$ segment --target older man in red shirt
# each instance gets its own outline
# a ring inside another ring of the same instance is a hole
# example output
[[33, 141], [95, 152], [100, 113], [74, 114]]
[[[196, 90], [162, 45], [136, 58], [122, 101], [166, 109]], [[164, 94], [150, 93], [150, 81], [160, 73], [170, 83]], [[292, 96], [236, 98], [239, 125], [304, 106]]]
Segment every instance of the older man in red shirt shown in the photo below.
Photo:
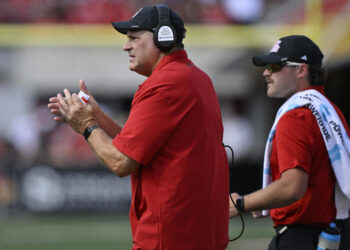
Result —
[[223, 129], [219, 103], [212, 83], [209, 77], [189, 60], [182, 44], [185, 32], [183, 21], [175, 12], [163, 5], [159, 6], [144, 7], [136, 13], [130, 21], [111, 23], [119, 32], [126, 34], [128, 39], [123, 48], [129, 54], [130, 70], [148, 77], [139, 87], [134, 96], [128, 120], [123, 128], [111, 121], [98, 107], [97, 103], [81, 81], [80, 86], [90, 97], [89, 105], [83, 105], [75, 94], [71, 95], [68, 90], [64, 90], [65, 98], [60, 94], [51, 99], [49, 106], [54, 114], [59, 115], [55, 119], [59, 121], [66, 121], [76, 132], [83, 134], [98, 157], [114, 172], [120, 176], [131, 175], [132, 187], [132, 201], [130, 211], [130, 218], [133, 240], [133, 249], [212, 249], [225, 249], [228, 243], [228, 164], [226, 154], [222, 143]]

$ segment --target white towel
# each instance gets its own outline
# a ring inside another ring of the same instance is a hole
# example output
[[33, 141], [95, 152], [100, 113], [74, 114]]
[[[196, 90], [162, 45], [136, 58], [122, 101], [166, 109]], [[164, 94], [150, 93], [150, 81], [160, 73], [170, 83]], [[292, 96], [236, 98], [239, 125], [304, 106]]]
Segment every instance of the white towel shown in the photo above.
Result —
[[[350, 139], [337, 113], [326, 97], [314, 89], [311, 89], [296, 93], [292, 96], [282, 105], [278, 111], [267, 141], [265, 151], [264, 158], [263, 189], [272, 182], [270, 167], [270, 159], [273, 139], [275, 134], [275, 130], [279, 120], [285, 113], [293, 109], [301, 107], [305, 107], [309, 108], [315, 117], [322, 134], [336, 178], [335, 200], [337, 211], [337, 219], [343, 219], [348, 217], [350, 206]], [[269, 210], [264, 210], [262, 215], [267, 215]]]

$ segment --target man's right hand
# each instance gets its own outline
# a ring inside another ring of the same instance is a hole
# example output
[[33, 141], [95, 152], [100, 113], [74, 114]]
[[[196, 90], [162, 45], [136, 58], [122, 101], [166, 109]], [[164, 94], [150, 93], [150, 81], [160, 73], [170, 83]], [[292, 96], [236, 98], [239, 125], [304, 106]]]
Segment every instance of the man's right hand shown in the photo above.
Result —
[[258, 218], [262, 218], [267, 217], [263, 215], [262, 211], [253, 211], [252, 214], [253, 218], [257, 219]]
[[[98, 122], [98, 118], [99, 114], [101, 111], [97, 102], [93, 96], [89, 91], [86, 86], [83, 80], [80, 80], [79, 82], [79, 86], [80, 90], [87, 94], [90, 98], [89, 100], [89, 104], [93, 107], [95, 118]], [[51, 113], [55, 115], [54, 120], [60, 122], [66, 122], [59, 110], [58, 107], [58, 99], [56, 96], [54, 97], [49, 98], [49, 102], [48, 107], [49, 108]]]

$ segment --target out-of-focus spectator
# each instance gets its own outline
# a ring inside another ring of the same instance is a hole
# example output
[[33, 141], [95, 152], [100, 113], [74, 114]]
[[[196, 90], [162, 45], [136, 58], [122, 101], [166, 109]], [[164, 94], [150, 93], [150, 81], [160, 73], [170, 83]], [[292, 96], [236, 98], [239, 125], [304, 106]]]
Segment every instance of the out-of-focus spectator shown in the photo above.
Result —
[[233, 23], [248, 24], [253, 23], [259, 21], [262, 16], [264, 7], [264, 0], [243, 0], [245, 1], [239, 0], [222, 0], [222, 7], [225, 12], [231, 20]]
[[[7, 0], [5, 1], [0, 1], [0, 23], [85, 23], [89, 24], [96, 23], [108, 23], [112, 21], [118, 21], [126, 19], [142, 7], [158, 4], [163, 4], [167, 5], [178, 12], [184, 19], [185, 23], [213, 23], [218, 24], [235, 23], [248, 24], [257, 22], [268, 12], [274, 11], [276, 7], [285, 5], [292, 1], [284, 0], [73, 0]], [[348, 0], [323, 0], [322, 7], [325, 16], [341, 11], [343, 7], [347, 4]], [[305, 13], [302, 8], [292, 13], [292, 20], [300, 20]], [[279, 16], [291, 15], [289, 8], [284, 8], [284, 10]]]
[[[244, 113], [242, 105], [245, 103], [241, 100], [232, 100], [234, 101], [229, 101], [222, 104], [222, 111], [224, 130], [223, 140], [224, 144], [228, 145], [232, 147], [234, 151], [234, 158], [235, 162], [239, 165], [242, 161], [246, 161], [252, 154], [254, 143], [255, 133], [251, 122], [248, 116]], [[228, 157], [231, 158], [231, 155], [228, 151]]]
[[134, 12], [145, 6], [151, 6], [159, 4], [163, 4], [166, 5], [181, 15], [185, 23], [197, 23], [201, 22], [200, 10], [201, 6], [200, 4], [200, 0], [146, 0], [131, 0], [133, 1], [129, 1], [129, 4], [130, 8], [134, 10]]
[[199, 0], [200, 2], [200, 18], [201, 18], [200, 22], [203, 23], [229, 23], [230, 19], [228, 17], [225, 13], [219, 1], [220, 0]]
[[47, 148], [48, 160], [53, 166], [61, 168], [80, 167], [84, 167], [84, 168], [96, 165], [97, 161], [92, 150], [88, 145], [84, 138], [80, 135], [71, 130], [69, 126], [65, 124], [59, 124], [52, 132], [49, 136], [47, 140]]
[[8, 176], [8, 175], [0, 171], [0, 216], [1, 214], [2, 207], [6, 207], [15, 200], [15, 184]]
[[[46, 135], [45, 140], [45, 161], [49, 164], [59, 168], [85, 168], [94, 167], [99, 164], [99, 160], [95, 157], [94, 153], [84, 138], [84, 137], [76, 133], [66, 124], [57, 123], [52, 119], [52, 115], [46, 107], [46, 111], [49, 112], [49, 117], [55, 126], [55, 128], [51, 130], [51, 132]], [[115, 117], [110, 107], [102, 103], [101, 102], [100, 107], [105, 113], [110, 115], [113, 119], [117, 120], [123, 124], [127, 117], [127, 110], [123, 109], [128, 107], [124, 107], [119, 102], [113, 110], [119, 109], [119, 116]]]
[[7, 23], [33, 23], [31, 22], [40, 23], [106, 23], [117, 20], [123, 20], [129, 16], [134, 11], [129, 8], [128, 1], [122, 0], [77, 0], [73, 1], [67, 0], [11, 0], [7, 1], [0, 1], [0, 22]]
[[221, 5], [219, 0], [165, 0], [163, 1], [157, 0], [77, 0], [73, 1], [69, 0], [10, 0], [8, 1], [0, 1], [0, 22], [7, 23], [89, 23], [108, 23], [114, 21], [125, 20], [142, 7], [158, 4], [163, 4], [167, 5], [178, 12], [183, 17], [186, 23], [229, 23], [230, 20]]
[[200, 0], [168, 0], [169, 2], [169, 6], [176, 11], [181, 14], [181, 15], [186, 23], [200, 23], [202, 22], [201, 15], [201, 5]]
[[34, 114], [32, 113], [28, 113], [26, 114], [22, 114], [16, 117], [13, 122], [10, 131], [10, 138], [15, 148], [19, 153], [21, 158], [23, 158], [24, 162], [31, 163], [36, 157], [40, 147], [40, 135], [39, 126]]
[[46, 107], [42, 105], [39, 105], [25, 113], [19, 115], [15, 117], [10, 128], [9, 135], [11, 142], [21, 158], [23, 166], [29, 165], [39, 157], [40, 150], [42, 145], [42, 136], [46, 133], [52, 129], [55, 124], [52, 121], [50, 112], [48, 112]]
[[0, 136], [0, 216], [7, 213], [7, 209], [11, 203], [15, 202], [16, 196], [16, 186], [12, 178], [10, 178], [8, 173], [15, 167], [18, 156], [12, 144], [5, 138]]
[[3, 170], [5, 171], [8, 170], [14, 166], [14, 163], [18, 157], [17, 152], [11, 142], [4, 137], [1, 137], [0, 135], [0, 171]]
[[108, 23], [114, 20], [124, 20], [130, 17], [130, 16], [133, 11], [128, 7], [127, 1], [117, 0], [88, 0], [86, 1], [79, 1], [70, 12], [67, 17], [66, 21], [70, 23]]
[[9, 23], [13, 23], [30, 22], [32, 13], [32, 7], [35, 1], [27, 0], [10, 0], [8, 1], [0, 1], [0, 21], [2, 22]]
[[74, 8], [67, 0], [59, 0], [61, 1], [53, 0], [48, 0], [44, 1], [36, 0], [36, 4], [34, 3], [33, 2], [32, 9], [32, 15], [31, 22], [42, 23], [62, 23], [67, 22], [67, 18], [69, 14]]

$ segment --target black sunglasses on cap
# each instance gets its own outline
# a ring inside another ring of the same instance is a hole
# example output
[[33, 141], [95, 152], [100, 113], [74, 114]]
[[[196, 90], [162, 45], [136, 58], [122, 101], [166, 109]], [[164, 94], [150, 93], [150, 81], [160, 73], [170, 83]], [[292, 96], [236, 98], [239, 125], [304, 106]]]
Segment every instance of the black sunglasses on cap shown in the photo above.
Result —
[[304, 63], [293, 62], [288, 61], [278, 64], [268, 64], [265, 66], [265, 70], [266, 69], [272, 73], [278, 72], [279, 71], [285, 66], [295, 67], [303, 64]]

